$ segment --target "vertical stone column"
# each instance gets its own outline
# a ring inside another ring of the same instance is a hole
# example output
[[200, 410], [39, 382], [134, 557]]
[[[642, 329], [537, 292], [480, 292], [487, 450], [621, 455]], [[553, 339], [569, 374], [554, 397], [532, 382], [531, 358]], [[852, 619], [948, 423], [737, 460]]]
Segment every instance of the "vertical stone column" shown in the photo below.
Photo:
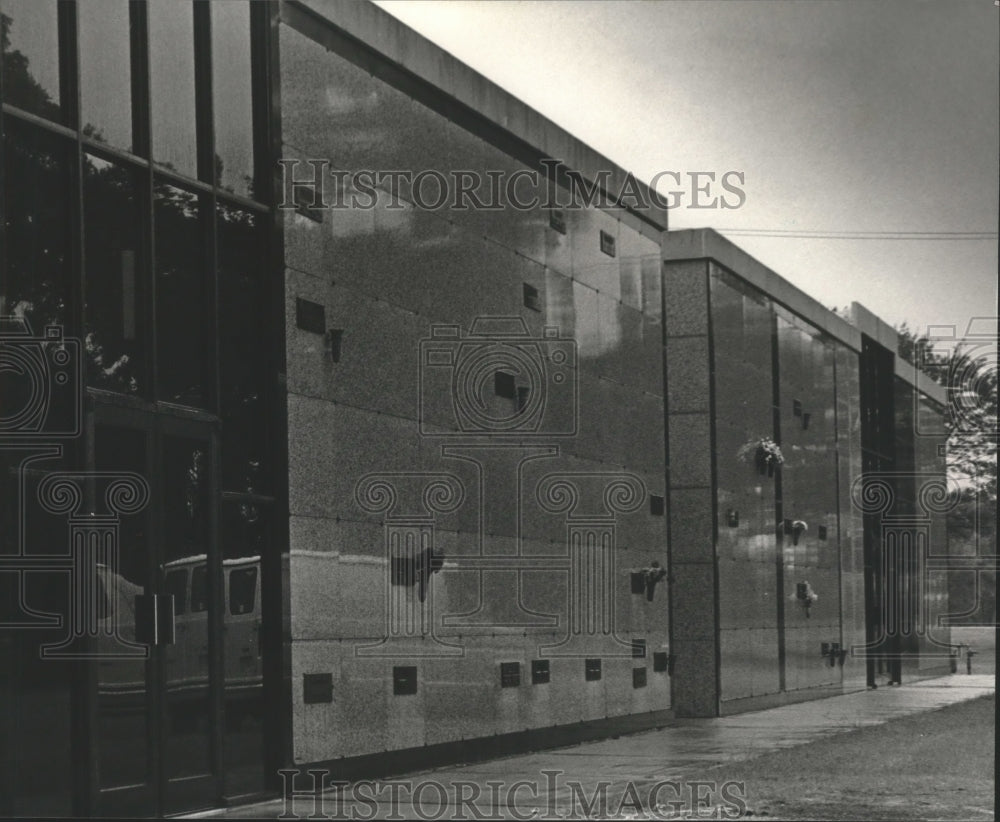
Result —
[[719, 715], [720, 696], [718, 598], [714, 487], [713, 423], [711, 401], [711, 332], [709, 290], [709, 263], [707, 259], [686, 259], [664, 263], [663, 296], [669, 497], [668, 501], [671, 652], [675, 658], [672, 680], [672, 705], [677, 716], [708, 717]]

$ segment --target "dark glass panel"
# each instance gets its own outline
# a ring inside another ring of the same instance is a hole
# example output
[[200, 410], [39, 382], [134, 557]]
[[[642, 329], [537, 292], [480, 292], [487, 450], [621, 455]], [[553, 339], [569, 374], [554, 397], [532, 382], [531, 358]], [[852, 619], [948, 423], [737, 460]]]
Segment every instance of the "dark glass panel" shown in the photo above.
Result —
[[[40, 646], [57, 644], [66, 638], [69, 606], [69, 577], [64, 571], [36, 572], [20, 575], [9, 570], [0, 574], [0, 622], [8, 626], [0, 630], [0, 693], [4, 694], [0, 719], [0, 807], [5, 815], [54, 817], [69, 816], [72, 811], [72, 785], [64, 776], [73, 772], [70, 746], [71, 722], [70, 718], [72, 662], [40, 657]], [[69, 550], [67, 520], [44, 511], [38, 501], [37, 492], [40, 481], [47, 471], [68, 469], [67, 463], [45, 460], [25, 471], [23, 493], [19, 493], [19, 464], [27, 454], [16, 455], [12, 450], [0, 450], [0, 553], [7, 556], [18, 553], [22, 533], [27, 554], [50, 554]], [[14, 629], [9, 623], [34, 621], [27, 609], [57, 615], [63, 626]], [[23, 580], [23, 594], [18, 585]]]
[[169, 2], [152, 2], [147, 5], [149, 20], [149, 55], [150, 63], [153, 160], [180, 173], [194, 177], [197, 172], [195, 105], [195, 74], [193, 4], [180, 0]]
[[165, 649], [165, 693], [167, 720], [164, 730], [164, 769], [167, 779], [204, 774], [210, 770], [211, 730], [209, 675], [209, 610], [197, 607], [203, 596], [195, 587], [198, 576], [204, 575], [211, 537], [212, 504], [211, 459], [208, 444], [201, 440], [164, 436], [163, 445], [164, 565], [168, 573], [181, 568], [192, 570], [191, 610], [175, 617], [175, 643]]
[[41, 333], [46, 325], [66, 323], [68, 319], [71, 253], [70, 242], [70, 210], [66, 192], [70, 186], [65, 147], [61, 141], [33, 128], [8, 120], [5, 126], [8, 133], [5, 150], [6, 273], [0, 294], [4, 297], [1, 313], [22, 315], [36, 334]]
[[238, 194], [253, 196], [253, 141], [251, 64], [250, 49], [250, 10], [248, 1], [212, 3], [212, 60], [214, 93], [213, 100], [215, 127], [215, 183], [221, 187]]
[[2, 44], [4, 102], [14, 105], [38, 115], [54, 120], [61, 120], [59, 80], [59, 62], [57, 4], [54, 0], [4, 0], [0, 5], [0, 40]]
[[[5, 173], [6, 265], [0, 276], [0, 314], [17, 318], [3, 323], [2, 333], [21, 338], [11, 355], [20, 363], [0, 370], [0, 430], [72, 433], [79, 430], [80, 419], [77, 411], [81, 358], [77, 342], [61, 339], [70, 317], [70, 272], [72, 259], [70, 237], [70, 210], [66, 193], [71, 184], [64, 142], [8, 117], [5, 159]], [[47, 376], [31, 363], [43, 359], [52, 367]]]
[[222, 435], [223, 488], [227, 490], [259, 492], [268, 490], [263, 486], [264, 430], [264, 412], [263, 390], [268, 350], [264, 309], [266, 261], [262, 253], [258, 217], [245, 211], [220, 206], [217, 211], [220, 344]]
[[167, 402], [204, 407], [208, 401], [208, 381], [211, 370], [207, 339], [208, 300], [209, 292], [205, 270], [203, 233], [200, 220], [201, 204], [197, 195], [169, 185], [157, 184], [154, 193], [155, 267], [156, 279], [156, 335], [158, 398]]
[[146, 385], [144, 355], [140, 263], [140, 208], [137, 183], [131, 170], [91, 155], [85, 155], [83, 166], [84, 195], [85, 283], [85, 305], [84, 316], [85, 344], [88, 355], [88, 384], [94, 387], [128, 393], [142, 392]]
[[[143, 783], [148, 777], [147, 741], [149, 732], [146, 714], [149, 667], [145, 659], [121, 657], [98, 664], [98, 736], [100, 787], [110, 788]], [[120, 635], [127, 641], [135, 641], [134, 597], [148, 592], [150, 537], [147, 509], [121, 518], [119, 529], [119, 548], [116, 586]], [[133, 471], [143, 476], [147, 474], [145, 433], [138, 430], [97, 426], [95, 436], [95, 468], [100, 471]]]
[[78, 5], [81, 101], [81, 121], [85, 135], [127, 150], [132, 148], [132, 119], [129, 0], [88, 0]]
[[224, 612], [225, 632], [224, 670], [225, 674], [225, 718], [224, 745], [226, 764], [226, 794], [231, 796], [259, 789], [264, 782], [263, 685], [263, 655], [260, 643], [261, 611], [261, 557], [267, 548], [266, 507], [243, 501], [230, 501], [223, 505], [223, 531], [224, 569], [227, 576], [228, 606]]

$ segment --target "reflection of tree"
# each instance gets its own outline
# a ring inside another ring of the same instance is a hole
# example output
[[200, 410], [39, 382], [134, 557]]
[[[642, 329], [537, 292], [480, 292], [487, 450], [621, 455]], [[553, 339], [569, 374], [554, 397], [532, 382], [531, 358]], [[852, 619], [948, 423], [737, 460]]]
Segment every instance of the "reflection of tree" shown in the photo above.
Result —
[[224, 424], [223, 447], [224, 482], [229, 490], [261, 492], [261, 457], [264, 433], [262, 423], [265, 412], [262, 395], [267, 351], [263, 302], [266, 279], [260, 275], [264, 269], [259, 238], [259, 219], [252, 213], [220, 204], [217, 215], [219, 298], [219, 337], [222, 368], [221, 381], [221, 407]]
[[211, 356], [211, 346], [207, 345], [206, 313], [210, 291], [210, 278], [205, 276], [204, 229], [201, 223], [201, 203], [197, 194], [157, 181], [154, 185], [153, 220], [155, 240], [155, 277], [158, 390], [161, 399], [182, 404], [203, 406], [206, 396], [207, 359]]
[[[206, 364], [215, 351], [207, 331], [215, 325], [208, 314], [216, 276], [218, 285], [218, 318], [224, 481], [227, 490], [264, 493], [261, 457], [264, 441], [262, 385], [266, 348], [263, 302], [266, 293], [258, 216], [220, 203], [215, 215], [208, 215], [200, 195], [158, 181], [154, 182], [152, 223], [155, 239], [156, 341], [149, 334], [152, 309], [148, 249], [142, 224], [149, 219], [146, 190], [134, 170], [84, 153], [82, 161], [84, 261], [83, 346], [89, 385], [111, 391], [150, 395], [152, 386], [146, 385], [146, 345], [155, 342], [159, 376], [157, 399], [203, 406], [212, 369]], [[47, 324], [71, 327], [74, 258], [71, 241], [74, 143], [10, 117], [5, 124], [6, 269], [0, 273], [0, 312], [23, 316], [37, 336]], [[27, 55], [12, 47], [11, 32], [17, 21], [0, 13], [4, 102], [57, 121], [60, 106], [31, 74]], [[134, 278], [134, 306], [125, 307], [124, 265], [131, 253]], [[217, 270], [209, 271], [204, 242], [213, 223], [217, 239]], [[225, 189], [223, 158], [215, 156], [215, 184]], [[257, 521], [257, 506], [247, 503], [240, 508], [244, 522]], [[82, 131], [90, 140], [105, 141], [99, 129], [87, 123]], [[134, 309], [134, 329], [127, 333], [123, 312]], [[245, 176], [246, 190], [252, 195], [252, 180]]]
[[185, 506], [189, 519], [194, 520], [199, 514], [200, 502], [203, 492], [203, 453], [199, 448], [191, 451], [191, 459], [190, 466], [186, 469], [187, 481], [185, 492]]
[[139, 391], [143, 370], [141, 346], [135, 341], [125, 341], [120, 317], [123, 307], [121, 275], [122, 253], [130, 252], [137, 258], [138, 234], [135, 215], [136, 203], [134, 182], [131, 173], [121, 166], [96, 161], [85, 154], [83, 164], [84, 216], [87, 263], [84, 345], [87, 356], [89, 384], [97, 387], [131, 393]]
[[252, 198], [254, 195], [254, 184], [252, 176], [245, 174], [241, 175], [244, 188], [244, 192], [238, 192], [231, 185], [227, 185], [224, 180], [224, 162], [221, 156], [215, 152], [214, 159], [215, 184], [219, 189], [233, 193], [239, 193]]
[[0, 13], [0, 46], [2, 46], [3, 89], [6, 102], [50, 119], [59, 120], [59, 105], [53, 102], [48, 92], [35, 80], [28, 68], [28, 59], [22, 52], [11, 48], [10, 33], [15, 24], [11, 17]]
[[46, 325], [56, 324], [65, 325], [68, 319], [70, 246], [69, 241], [69, 213], [66, 194], [69, 184], [65, 154], [57, 143], [32, 130], [21, 127], [10, 118], [6, 126], [7, 136], [5, 141], [6, 265], [4, 288], [5, 303], [4, 312], [24, 317], [35, 333], [40, 333]]
[[[69, 188], [67, 157], [62, 145], [29, 129], [22, 129], [12, 118], [6, 127], [5, 152], [5, 185], [6, 269], [3, 273], [3, 313], [24, 317], [35, 334], [41, 333], [46, 325], [67, 325], [69, 308], [70, 222], [65, 193]], [[59, 120], [59, 106], [31, 73], [27, 56], [12, 47], [11, 34], [16, 22], [8, 15], [0, 13], [0, 51], [2, 55], [3, 101], [53, 120]]]
[[[946, 515], [951, 553], [979, 553], [978, 565], [985, 571], [991, 569], [996, 552], [997, 484], [998, 379], [995, 339], [978, 348], [974, 340], [961, 341], [949, 352], [937, 352], [928, 334], [919, 334], [904, 323], [898, 328], [900, 357], [918, 368], [946, 389], [949, 407], [944, 415], [944, 427], [947, 433], [947, 472], [958, 483], [961, 495], [959, 503]], [[953, 606], [953, 610], [978, 604], [981, 618], [991, 622], [995, 621], [996, 595], [996, 575], [992, 573], [970, 574], [949, 575], [950, 594], [960, 605]], [[979, 603], [975, 601], [976, 584], [983, 584]]]

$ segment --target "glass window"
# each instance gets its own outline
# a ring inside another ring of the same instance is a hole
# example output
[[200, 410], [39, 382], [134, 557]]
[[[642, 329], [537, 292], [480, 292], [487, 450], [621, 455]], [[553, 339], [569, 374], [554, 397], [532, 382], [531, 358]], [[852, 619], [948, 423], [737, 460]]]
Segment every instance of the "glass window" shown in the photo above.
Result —
[[262, 331], [266, 326], [263, 308], [267, 281], [264, 275], [266, 263], [259, 239], [258, 219], [254, 214], [220, 205], [217, 212], [218, 251], [217, 260], [220, 305], [219, 320], [221, 411], [224, 423], [222, 449], [223, 481], [225, 490], [251, 492], [267, 492], [262, 486], [262, 461], [264, 453], [262, 365], [267, 359], [267, 337]]
[[140, 211], [134, 174], [126, 168], [85, 153], [83, 165], [85, 258], [85, 346], [88, 353], [88, 384], [94, 387], [130, 393], [140, 392], [145, 386], [145, 370], [140, 289], [142, 278], [137, 269], [142, 258], [140, 251]]
[[[4, 690], [4, 744], [0, 749], [0, 761], [5, 769], [3, 800], [6, 816], [54, 818], [73, 815], [72, 778], [51, 779], [52, 774], [71, 775], [76, 764], [68, 742], [73, 732], [71, 710], [76, 663], [68, 660], [41, 658], [39, 650], [41, 645], [54, 645], [65, 639], [66, 627], [48, 627], [31, 630], [4, 630], [0, 653], [0, 682]], [[32, 573], [23, 575], [23, 587], [19, 588], [17, 574], [0, 574], [0, 617], [24, 618], [24, 613], [16, 610], [21, 595], [31, 608], [60, 616], [64, 626], [68, 623], [69, 576], [61, 573]]]
[[71, 248], [70, 243], [70, 199], [65, 195], [70, 189], [66, 147], [61, 140], [9, 118], [5, 123], [7, 134], [5, 146], [5, 177], [6, 269], [0, 289], [0, 314], [22, 316], [36, 335], [44, 333], [45, 325], [65, 325], [69, 317]]
[[154, 161], [183, 174], [194, 177], [197, 172], [197, 154], [195, 112], [195, 72], [193, 6], [190, 2], [171, 1], [147, 3], [149, 19], [149, 51], [151, 87], [152, 149]]
[[257, 572], [257, 567], [235, 568], [229, 573], [229, 610], [231, 615], [242, 615], [252, 613], [255, 608]]
[[229, 612], [224, 614], [226, 635], [225, 662], [226, 679], [223, 747], [227, 764], [225, 782], [227, 795], [237, 795], [257, 789], [264, 779], [264, 720], [266, 709], [263, 694], [262, 603], [257, 601], [258, 587], [263, 581], [261, 563], [266, 554], [269, 507], [245, 501], [225, 500], [221, 507], [222, 542], [225, 567], [229, 570]]
[[213, 97], [215, 132], [215, 184], [227, 190], [243, 195], [253, 196], [253, 150], [252, 85], [250, 47], [250, 10], [248, 1], [228, 2], [211, 4], [212, 20], [212, 59], [214, 92]]
[[81, 121], [84, 135], [127, 150], [132, 148], [132, 121], [129, 0], [89, 0], [78, 5], [81, 101]]
[[207, 343], [208, 285], [205, 273], [204, 246], [200, 220], [201, 204], [197, 195], [169, 185], [156, 184], [154, 198], [156, 335], [158, 398], [167, 402], [205, 407], [208, 400], [208, 377], [211, 359]]
[[[99, 784], [101, 788], [116, 788], [145, 782], [151, 772], [146, 743], [150, 728], [146, 714], [141, 710], [122, 710], [123, 701], [137, 698], [148, 685], [146, 661], [141, 658], [118, 658], [112, 666], [96, 665], [96, 683], [98, 695], [95, 736], [98, 741], [98, 758]], [[149, 565], [151, 512], [149, 505], [137, 512], [121, 516], [118, 524], [117, 579], [107, 576], [117, 590], [113, 604], [119, 611], [119, 627], [125, 640], [135, 641], [135, 597], [149, 590]], [[94, 429], [94, 469], [99, 472], [130, 471], [147, 475], [147, 434], [137, 429], [97, 424]], [[102, 492], [95, 488], [95, 497]]]
[[267, 518], [270, 508], [268, 504], [260, 504], [245, 500], [230, 500], [225, 500], [222, 509], [222, 522], [224, 558], [228, 561], [248, 557], [258, 561], [267, 551]]
[[0, 39], [2, 46], [4, 101], [38, 115], [57, 121], [61, 119], [59, 79], [58, 12], [55, 0], [1, 0], [0, 5]]
[[[163, 539], [164, 561], [181, 560], [181, 567], [192, 567], [191, 612], [205, 612], [208, 608], [209, 580], [206, 562], [213, 536], [211, 527], [213, 495], [211, 455], [207, 441], [170, 435], [162, 438], [161, 492], [160, 497], [164, 518]], [[165, 655], [164, 666], [167, 694], [179, 688], [187, 690], [184, 699], [171, 704], [171, 714], [177, 720], [164, 728], [163, 749], [163, 771], [167, 778], [202, 775], [210, 770], [210, 749], [211, 707], [209, 692], [212, 677], [208, 665], [208, 655], [202, 651], [210, 646], [208, 619], [187, 619], [184, 634], [178, 636], [178, 653]]]

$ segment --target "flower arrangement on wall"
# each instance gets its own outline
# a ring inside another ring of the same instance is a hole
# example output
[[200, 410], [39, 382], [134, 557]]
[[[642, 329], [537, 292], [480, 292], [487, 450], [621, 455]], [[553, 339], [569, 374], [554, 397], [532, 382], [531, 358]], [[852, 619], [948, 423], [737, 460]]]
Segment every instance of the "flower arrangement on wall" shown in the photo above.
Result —
[[797, 546], [801, 535], [809, 530], [806, 522], [802, 520], [796, 520], [792, 522], [791, 532], [793, 539], [793, 545]]
[[807, 580], [796, 583], [796, 598], [804, 606], [806, 618], [810, 618], [810, 610], [812, 606], [819, 598]]
[[649, 567], [643, 570], [643, 577], [647, 600], [652, 601], [654, 597], [654, 592], [657, 584], [667, 576], [667, 572], [665, 568], [661, 567], [659, 562], [654, 560]]
[[775, 469], [784, 463], [784, 458], [779, 445], [770, 438], [766, 437], [761, 437], [750, 440], [738, 449], [737, 456], [741, 461], [754, 464], [759, 473], [773, 476]]

